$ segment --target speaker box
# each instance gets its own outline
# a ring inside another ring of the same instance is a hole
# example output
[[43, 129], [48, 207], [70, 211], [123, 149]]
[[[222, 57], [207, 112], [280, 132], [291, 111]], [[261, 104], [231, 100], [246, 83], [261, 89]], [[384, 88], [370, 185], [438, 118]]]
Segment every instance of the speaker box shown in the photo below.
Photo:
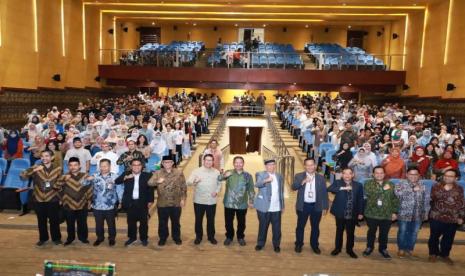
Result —
[[61, 75], [60, 74], [56, 74], [52, 76], [52, 78], [53, 80], [58, 82], [61, 81]]

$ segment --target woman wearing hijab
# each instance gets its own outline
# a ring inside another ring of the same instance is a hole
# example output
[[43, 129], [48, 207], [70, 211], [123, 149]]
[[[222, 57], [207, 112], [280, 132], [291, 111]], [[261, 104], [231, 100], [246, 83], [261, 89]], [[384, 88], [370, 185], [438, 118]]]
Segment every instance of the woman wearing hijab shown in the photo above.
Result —
[[18, 131], [11, 130], [6, 138], [4, 142], [4, 158], [8, 160], [9, 161], [15, 159], [24, 157], [23, 156], [23, 143], [19, 135]]
[[425, 129], [423, 132], [423, 134], [417, 141], [418, 144], [423, 147], [426, 147], [427, 144], [430, 143], [431, 137], [432, 139], [431, 131], [429, 129]]
[[37, 160], [40, 160], [40, 156], [43, 150], [45, 150], [46, 146], [45, 142], [43, 137], [39, 136], [35, 136], [35, 138], [32, 143], [32, 145], [25, 149], [30, 152], [30, 164], [33, 165], [34, 165]]
[[454, 158], [453, 160], [453, 155], [451, 151], [447, 150], [443, 153], [441, 160], [440, 158], [435, 164], [434, 167], [434, 171], [438, 178], [442, 176], [446, 171], [451, 170], [455, 170], [459, 177], [458, 163]]
[[414, 151], [412, 155], [409, 160], [409, 167], [414, 167], [418, 169], [420, 176], [424, 179], [428, 178], [430, 172], [429, 167], [430, 169], [430, 159], [426, 156], [424, 148], [420, 146], [416, 146]]
[[396, 147], [391, 149], [391, 153], [388, 157], [384, 159], [381, 165], [385, 170], [385, 179], [400, 179], [405, 178], [405, 170], [406, 170], [404, 161], [401, 157], [399, 148]]
[[350, 149], [350, 145], [347, 143], [343, 143], [342, 147], [338, 150], [334, 157], [334, 158], [336, 161], [336, 166], [340, 168], [341, 171], [346, 168], [348, 168], [349, 162], [352, 160], [353, 156], [353, 155]]
[[154, 137], [151, 143], [150, 142], [150, 146], [152, 154], [156, 154], [160, 159], [161, 160], [164, 155], [166, 155], [167, 150], [168, 152], [167, 146], [165, 141], [162, 137], [162, 133], [160, 131], [156, 131], [154, 135]]
[[366, 153], [366, 150], [363, 148], [359, 148], [356, 154], [353, 159], [349, 162], [348, 167], [349, 167], [353, 170], [354, 174], [354, 180], [358, 182], [362, 181], [363, 179], [370, 178], [373, 169], [372, 162], [370, 158]]

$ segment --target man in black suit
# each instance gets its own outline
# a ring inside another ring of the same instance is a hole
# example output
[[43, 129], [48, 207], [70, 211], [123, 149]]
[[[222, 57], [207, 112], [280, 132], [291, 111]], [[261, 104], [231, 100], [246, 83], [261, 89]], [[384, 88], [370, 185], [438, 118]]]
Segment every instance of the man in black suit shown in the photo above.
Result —
[[295, 251], [299, 254], [302, 250], [305, 227], [309, 218], [310, 218], [311, 229], [310, 244], [312, 249], [315, 254], [320, 254], [318, 238], [320, 233], [319, 226], [321, 220], [322, 214], [326, 215], [329, 208], [329, 203], [325, 178], [321, 175], [316, 173], [316, 163], [314, 159], [306, 158], [304, 162], [305, 171], [295, 175], [292, 187], [293, 190], [297, 190], [296, 210], [298, 219], [297, 220], [296, 234]]
[[363, 197], [363, 187], [360, 183], [353, 181], [354, 174], [351, 168], [345, 168], [342, 172], [342, 179], [334, 181], [332, 185], [328, 187], [328, 191], [334, 193], [335, 197], [330, 211], [335, 217], [336, 221], [336, 228], [335, 248], [331, 253], [331, 255], [336, 256], [341, 252], [343, 241], [343, 234], [345, 229], [347, 235], [346, 248], [347, 253], [351, 258], [355, 258], [359, 257], [353, 252], [354, 242], [354, 234], [357, 221], [363, 219], [364, 198]]
[[124, 184], [124, 191], [122, 201], [123, 208], [127, 210], [128, 236], [129, 239], [126, 241], [125, 246], [133, 244], [137, 239], [137, 222], [139, 222], [139, 234], [142, 245], [147, 247], [148, 243], [148, 211], [154, 201], [154, 189], [147, 184], [152, 175], [152, 173], [142, 172], [143, 164], [141, 160], [137, 159], [133, 159], [131, 162], [131, 171], [124, 173], [118, 177], [115, 181], [116, 184]]

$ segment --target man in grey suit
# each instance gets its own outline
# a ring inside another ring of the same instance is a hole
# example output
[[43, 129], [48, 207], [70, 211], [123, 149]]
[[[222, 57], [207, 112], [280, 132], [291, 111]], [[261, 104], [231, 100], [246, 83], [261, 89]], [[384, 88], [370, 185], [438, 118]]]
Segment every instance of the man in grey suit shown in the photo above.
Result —
[[256, 208], [259, 222], [259, 228], [257, 242], [255, 249], [257, 251], [262, 250], [266, 242], [268, 229], [270, 224], [272, 225], [272, 233], [273, 235], [272, 240], [275, 252], [280, 253], [281, 229], [281, 214], [284, 209], [284, 181], [282, 176], [276, 173], [276, 160], [265, 160], [265, 171], [256, 173], [256, 183], [255, 185], [259, 190], [254, 202], [254, 208]]
[[314, 253], [319, 254], [321, 253], [318, 240], [320, 232], [319, 229], [319, 225], [321, 220], [322, 214], [326, 215], [329, 209], [328, 196], [325, 178], [321, 175], [316, 173], [316, 163], [314, 159], [306, 158], [304, 162], [305, 171], [295, 175], [292, 189], [297, 191], [296, 209], [298, 220], [297, 218], [295, 252], [300, 253], [303, 246], [305, 226], [310, 216], [311, 231], [310, 244]]

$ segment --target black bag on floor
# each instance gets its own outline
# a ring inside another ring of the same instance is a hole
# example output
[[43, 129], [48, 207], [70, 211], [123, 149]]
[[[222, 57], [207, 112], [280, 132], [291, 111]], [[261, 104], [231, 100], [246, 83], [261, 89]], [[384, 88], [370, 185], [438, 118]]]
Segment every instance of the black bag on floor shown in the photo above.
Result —
[[0, 209], [6, 209], [21, 210], [22, 206], [21, 205], [20, 197], [19, 193], [16, 192], [17, 188], [4, 188], [0, 190]]

